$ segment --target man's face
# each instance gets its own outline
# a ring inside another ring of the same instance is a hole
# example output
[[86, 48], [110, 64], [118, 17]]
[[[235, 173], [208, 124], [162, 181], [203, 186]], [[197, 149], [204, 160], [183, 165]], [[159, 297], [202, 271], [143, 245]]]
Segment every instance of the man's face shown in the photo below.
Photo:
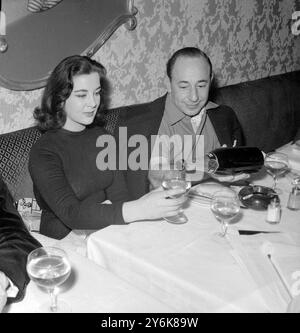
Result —
[[172, 78], [170, 84], [170, 91], [171, 97], [174, 103], [182, 113], [191, 117], [197, 115], [206, 104], [208, 100], [211, 78], [210, 68], [206, 59], [202, 57], [179, 57], [175, 63], [172, 72]]

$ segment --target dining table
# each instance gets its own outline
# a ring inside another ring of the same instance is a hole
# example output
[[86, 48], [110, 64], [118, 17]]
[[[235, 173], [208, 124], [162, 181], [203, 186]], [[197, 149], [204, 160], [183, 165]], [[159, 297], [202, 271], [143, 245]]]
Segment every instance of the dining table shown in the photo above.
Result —
[[[61, 248], [65, 250], [71, 264], [71, 274], [67, 281], [57, 288], [58, 292], [58, 302], [62, 301], [67, 304], [68, 312], [75, 313], [173, 313], [175, 309], [162, 302], [132, 285], [88, 259], [85, 255], [85, 251], [84, 242], [78, 237], [71, 235], [66, 239], [59, 241], [42, 235], [38, 233], [33, 233], [33, 236], [38, 239], [43, 246], [52, 246]], [[45, 290], [39, 287], [31, 280], [27, 287], [24, 299], [18, 302], [7, 305], [2, 312], [7, 313], [34, 313], [45, 312], [41, 308], [42, 304], [50, 304], [50, 296]]]
[[[179, 312], [285, 312], [292, 299], [300, 294], [300, 210], [291, 210], [286, 207], [293, 180], [300, 174], [295, 163], [289, 173], [279, 178], [278, 184], [283, 191], [280, 195], [281, 211], [280, 223], [272, 224], [267, 222], [267, 210], [242, 207], [237, 217], [230, 223], [226, 237], [215, 236], [222, 228], [211, 211], [209, 201], [189, 198], [183, 208], [189, 222], [182, 224], [171, 224], [162, 219], [151, 221], [141, 221], [125, 225], [112, 225], [90, 234], [87, 240], [87, 252], [88, 258], [125, 281]], [[253, 174], [249, 180], [252, 185], [272, 186], [272, 177], [262, 168], [260, 172]], [[232, 183], [231, 188], [238, 194], [242, 187]], [[282, 149], [291, 155], [292, 148], [288, 145]], [[297, 150], [294, 156], [299, 157]]]

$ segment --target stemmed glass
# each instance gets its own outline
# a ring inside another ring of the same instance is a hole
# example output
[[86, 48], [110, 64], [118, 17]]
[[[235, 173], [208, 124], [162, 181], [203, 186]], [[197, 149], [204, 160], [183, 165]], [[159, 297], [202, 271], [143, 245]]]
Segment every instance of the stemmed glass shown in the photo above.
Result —
[[211, 205], [211, 209], [217, 220], [221, 222], [222, 232], [217, 234], [218, 236], [225, 237], [227, 233], [228, 223], [239, 213], [240, 209], [240, 203], [237, 194], [232, 190], [228, 188], [215, 192], [212, 198]]
[[281, 188], [280, 190], [277, 186], [278, 175], [279, 176], [285, 173], [289, 168], [289, 164], [288, 157], [286, 154], [278, 152], [272, 152], [270, 153], [269, 153], [265, 156], [264, 165], [267, 171], [273, 178], [274, 182], [273, 187], [272, 187], [275, 192], [279, 194], [281, 193]]
[[71, 265], [65, 251], [59, 248], [53, 247], [41, 247], [34, 250], [28, 255], [27, 262], [27, 271], [30, 278], [39, 286], [46, 288], [51, 297], [51, 302], [41, 306], [39, 309], [40, 312], [52, 312], [56, 313], [61, 312], [71, 312], [69, 306], [64, 301], [57, 302], [57, 296], [56, 287], [60, 285], [67, 280], [71, 272]]
[[[176, 189], [182, 189], [182, 192], [171, 197], [173, 198], [177, 198], [184, 195], [189, 190], [191, 186], [191, 182], [187, 180], [186, 179], [186, 174], [184, 166], [179, 168], [175, 168], [167, 171], [166, 170], [163, 177], [162, 186], [165, 190]], [[164, 218], [167, 222], [177, 224], [181, 224], [185, 223], [189, 220], [188, 219], [184, 213], [182, 212], [181, 212], [176, 215], [168, 217], [164, 217]]]

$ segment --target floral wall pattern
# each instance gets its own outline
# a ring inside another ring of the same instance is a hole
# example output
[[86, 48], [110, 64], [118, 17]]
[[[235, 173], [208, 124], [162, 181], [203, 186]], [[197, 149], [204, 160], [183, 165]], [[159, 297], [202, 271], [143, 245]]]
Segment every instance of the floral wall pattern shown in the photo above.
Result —
[[[160, 96], [166, 89], [165, 63], [172, 53], [181, 47], [190, 46], [197, 46], [204, 50], [211, 58], [213, 64], [217, 85], [222, 86], [292, 71], [300, 69], [300, 38], [291, 34], [292, 14], [295, 10], [300, 10], [298, 0], [139, 0], [135, 0], [135, 5], [138, 9], [137, 19], [139, 23], [134, 31], [128, 31], [123, 27], [119, 28], [106, 44], [97, 52], [94, 58], [101, 62], [107, 69], [112, 88], [109, 108], [125, 105], [150, 101]], [[32, 111], [40, 102], [42, 89], [28, 92], [11, 91], [0, 87], [0, 134], [28, 127], [33, 125]]]

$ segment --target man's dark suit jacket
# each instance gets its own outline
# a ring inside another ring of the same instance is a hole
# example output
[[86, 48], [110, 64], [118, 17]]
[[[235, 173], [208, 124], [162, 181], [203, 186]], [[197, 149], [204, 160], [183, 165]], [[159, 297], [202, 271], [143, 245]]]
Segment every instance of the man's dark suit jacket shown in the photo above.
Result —
[[300, 128], [299, 128], [295, 136], [294, 141], [295, 142], [299, 140], [300, 140]]
[[26, 262], [28, 254], [33, 250], [41, 246], [39, 242], [30, 235], [23, 222], [14, 205], [14, 203], [6, 185], [0, 175], [0, 270], [18, 287], [19, 291], [15, 299], [8, 298], [8, 302], [17, 301], [21, 300], [24, 296], [26, 285], [28, 284], [29, 280], [26, 270]]
[[[120, 113], [119, 127], [127, 127], [127, 142], [132, 135], [140, 134], [146, 137], [148, 141], [148, 161], [150, 161], [151, 151], [151, 135], [157, 135], [164, 111], [166, 99], [167, 94], [152, 102], [133, 106], [133, 107], [128, 106], [125, 110]], [[233, 144], [236, 139], [238, 147], [244, 145], [244, 138], [241, 126], [233, 110], [229, 107], [221, 105], [217, 108], [208, 110], [207, 113], [214, 127], [217, 136], [221, 145], [225, 144], [230, 148]], [[148, 170], [126, 170], [125, 175], [129, 191], [133, 199], [137, 199], [149, 191]], [[137, 147], [132, 148], [128, 147], [126, 153], [128, 157]], [[118, 137], [118, 127], [115, 130], [115, 136]], [[122, 148], [120, 154], [123, 153]]]

